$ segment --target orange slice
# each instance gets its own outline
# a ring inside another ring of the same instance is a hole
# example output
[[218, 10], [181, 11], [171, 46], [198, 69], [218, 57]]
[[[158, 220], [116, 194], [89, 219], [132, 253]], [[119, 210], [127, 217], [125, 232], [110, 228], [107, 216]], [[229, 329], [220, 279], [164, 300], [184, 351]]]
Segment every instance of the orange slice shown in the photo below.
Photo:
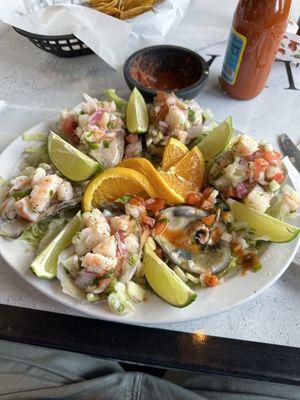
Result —
[[205, 162], [202, 154], [197, 146], [190, 151], [178, 162], [167, 171], [160, 172], [160, 174], [165, 181], [172, 188], [180, 195], [185, 198], [190, 192], [201, 190], [203, 185], [205, 169]]
[[162, 168], [165, 172], [167, 170], [181, 159], [184, 155], [188, 153], [188, 149], [181, 141], [171, 137], [167, 144], [164, 151], [162, 163]]
[[155, 197], [164, 199], [168, 204], [180, 204], [184, 203], [184, 199], [178, 192], [176, 187], [171, 187], [161, 174], [159, 173], [151, 163], [151, 162], [144, 158], [130, 158], [122, 161], [118, 166], [123, 167], [130, 168], [144, 175], [148, 180], [153, 188], [155, 192]]
[[86, 189], [83, 198], [83, 210], [88, 211], [104, 202], [111, 202], [126, 194], [130, 194], [135, 195], [145, 193], [150, 197], [156, 197], [156, 193], [149, 181], [143, 174], [135, 170], [129, 168], [113, 167], [96, 176], [89, 184]]

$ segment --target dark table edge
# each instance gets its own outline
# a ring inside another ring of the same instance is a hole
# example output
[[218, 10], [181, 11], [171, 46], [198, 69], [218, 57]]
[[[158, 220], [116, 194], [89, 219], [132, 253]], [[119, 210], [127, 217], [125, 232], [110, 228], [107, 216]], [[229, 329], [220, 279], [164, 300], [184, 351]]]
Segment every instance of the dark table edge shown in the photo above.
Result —
[[225, 375], [243, 378], [262, 380], [286, 384], [300, 385], [300, 348], [208, 336], [198, 332], [193, 334], [161, 329], [124, 324], [82, 317], [73, 316], [6, 305], [0, 305], [0, 339], [91, 355], [97, 357], [148, 366], [197, 372], [208, 374]]

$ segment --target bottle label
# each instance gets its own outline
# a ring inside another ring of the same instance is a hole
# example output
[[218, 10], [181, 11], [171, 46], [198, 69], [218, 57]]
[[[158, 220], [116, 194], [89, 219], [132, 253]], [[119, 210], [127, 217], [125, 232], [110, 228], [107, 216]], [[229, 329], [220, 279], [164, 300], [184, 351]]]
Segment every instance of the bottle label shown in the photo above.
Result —
[[222, 78], [228, 83], [232, 85], [235, 83], [240, 66], [244, 51], [246, 46], [247, 38], [243, 35], [238, 32], [233, 28], [232, 28], [228, 43], [224, 62], [222, 72]]

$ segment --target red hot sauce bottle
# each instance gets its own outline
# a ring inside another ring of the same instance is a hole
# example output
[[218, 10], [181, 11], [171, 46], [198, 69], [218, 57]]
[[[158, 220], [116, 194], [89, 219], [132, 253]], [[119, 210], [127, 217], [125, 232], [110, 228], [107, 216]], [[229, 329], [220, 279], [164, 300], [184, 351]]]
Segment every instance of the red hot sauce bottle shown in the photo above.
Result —
[[221, 82], [222, 87], [231, 97], [246, 100], [256, 97], [263, 89], [269, 74], [282, 38], [287, 26], [291, 5], [291, 0], [240, 0], [237, 7], [234, 15], [232, 28], [228, 44], [222, 71]]

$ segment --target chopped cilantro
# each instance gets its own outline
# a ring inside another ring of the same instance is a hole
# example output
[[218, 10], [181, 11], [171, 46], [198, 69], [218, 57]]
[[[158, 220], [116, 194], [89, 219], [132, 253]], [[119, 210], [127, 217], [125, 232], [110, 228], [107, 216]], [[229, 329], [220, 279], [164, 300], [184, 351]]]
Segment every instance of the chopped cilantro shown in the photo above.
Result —
[[87, 142], [88, 146], [92, 149], [98, 149], [99, 147], [98, 143], [94, 142]]
[[188, 112], [188, 121], [193, 124], [193, 122], [194, 124], [196, 119], [195, 116], [195, 111], [191, 109], [189, 109]]
[[99, 286], [98, 285], [102, 278], [96, 277], [93, 281], [93, 285]]
[[127, 203], [131, 200], [133, 196], [132, 196], [128, 194], [125, 195], [115, 200], [115, 202], [120, 203], [126, 204]]
[[131, 266], [135, 266], [138, 260], [136, 255], [130, 255], [130, 256], [128, 261]]
[[113, 272], [112, 270], [110, 271], [108, 271], [101, 279], [101, 280], [110, 278], [112, 276]]
[[110, 121], [109, 121], [107, 125], [107, 128], [110, 129], [114, 129], [115, 126], [114, 122]]
[[169, 221], [169, 219], [165, 217], [160, 219], [157, 221], [160, 223], [168, 223]]
[[17, 201], [23, 198], [31, 192], [29, 191], [17, 191], [13, 193], [13, 196], [15, 199]]
[[103, 143], [104, 148], [109, 148], [110, 144], [108, 141], [104, 140]]
[[258, 271], [262, 268], [262, 264], [260, 263], [258, 264], [257, 264], [252, 268], [253, 272], [257, 272]]

